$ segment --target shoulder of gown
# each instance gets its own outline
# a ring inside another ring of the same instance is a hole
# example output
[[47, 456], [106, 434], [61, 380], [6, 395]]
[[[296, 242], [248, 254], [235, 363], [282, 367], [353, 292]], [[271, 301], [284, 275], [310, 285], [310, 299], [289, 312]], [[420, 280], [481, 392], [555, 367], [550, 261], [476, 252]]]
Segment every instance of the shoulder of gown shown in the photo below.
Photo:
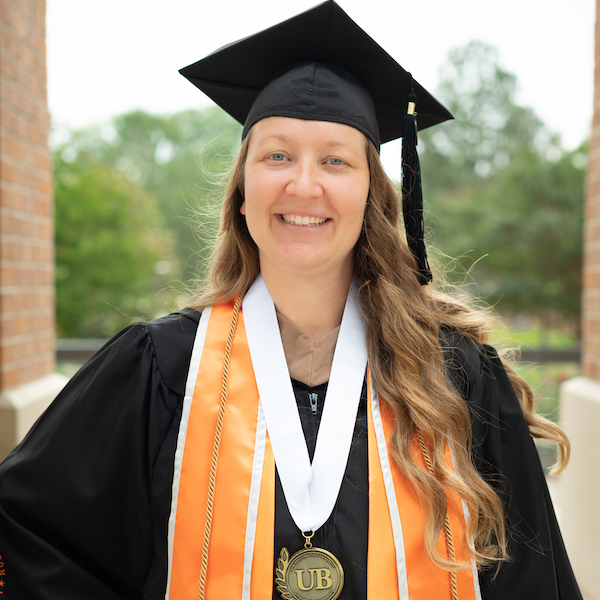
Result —
[[555, 515], [541, 464], [520, 404], [497, 352], [490, 345], [478, 344], [448, 329], [442, 329], [440, 335], [441, 344], [445, 354], [447, 371], [456, 388], [466, 401], [471, 415], [472, 433], [472, 449], [474, 464], [485, 480], [493, 486], [504, 503], [508, 522], [511, 561], [502, 566], [496, 577], [494, 568], [479, 574], [483, 600], [509, 599], [516, 600], [533, 598], [579, 600], [581, 596], [566, 553]]
[[0, 466], [0, 555], [4, 564], [3, 591], [14, 600], [60, 599], [117, 600], [127, 598], [155, 598], [150, 589], [164, 588], [164, 572], [163, 565], [166, 559], [166, 521], [170, 504], [172, 466], [186, 377], [199, 316], [195, 310], [188, 309], [148, 323], [136, 323], [117, 334], [75, 375], [19, 445]]

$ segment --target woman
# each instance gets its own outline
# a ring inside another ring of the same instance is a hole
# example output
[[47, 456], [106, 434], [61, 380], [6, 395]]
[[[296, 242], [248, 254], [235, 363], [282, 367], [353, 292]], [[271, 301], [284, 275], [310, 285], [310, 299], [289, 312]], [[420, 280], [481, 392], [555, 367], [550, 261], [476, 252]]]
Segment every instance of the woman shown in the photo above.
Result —
[[[414, 598], [581, 598], [563, 547], [528, 426], [560, 444], [562, 467], [569, 449], [561, 430], [532, 413], [530, 390], [485, 344], [485, 318], [425, 285], [429, 275], [419, 233], [418, 204], [405, 211], [410, 249], [398, 228], [401, 200], [379, 163], [378, 143], [397, 133], [397, 118], [387, 122], [376, 88], [364, 84], [371, 66], [356, 74], [352, 51], [383, 53], [332, 1], [327, 3], [233, 46], [238, 59], [249, 54], [234, 82], [210, 81], [204, 76], [222, 60], [230, 64], [232, 45], [187, 69], [185, 74], [245, 122], [244, 139], [224, 200], [220, 236], [211, 271], [212, 287], [197, 298], [193, 308], [147, 324], [136, 324], [118, 335], [80, 371], [0, 469], [0, 552], [5, 565], [5, 588], [8, 598], [286, 598]], [[247, 44], [278, 49], [266, 83], [250, 94], [241, 81], [254, 61]], [[424, 106], [424, 123], [447, 119], [447, 112], [414, 82]], [[307, 51], [307, 31], [317, 39], [321, 29], [329, 42], [326, 61]], [[411, 80], [394, 61], [386, 87], [394, 87], [399, 72], [407, 94]], [[302, 47], [300, 64], [295, 39]]]

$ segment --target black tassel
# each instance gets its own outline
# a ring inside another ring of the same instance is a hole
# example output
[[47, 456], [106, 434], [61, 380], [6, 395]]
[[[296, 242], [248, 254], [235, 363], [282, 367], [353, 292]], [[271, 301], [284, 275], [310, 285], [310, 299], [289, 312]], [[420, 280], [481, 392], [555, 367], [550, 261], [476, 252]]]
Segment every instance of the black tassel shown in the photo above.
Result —
[[417, 131], [416, 114], [414, 110], [417, 100], [412, 84], [411, 78], [411, 88], [408, 99], [409, 107], [404, 119], [404, 126], [402, 148], [402, 191], [403, 213], [408, 245], [417, 262], [419, 282], [424, 286], [432, 280], [432, 275], [429, 267], [424, 240], [423, 199], [422, 193], [420, 167], [417, 151]]

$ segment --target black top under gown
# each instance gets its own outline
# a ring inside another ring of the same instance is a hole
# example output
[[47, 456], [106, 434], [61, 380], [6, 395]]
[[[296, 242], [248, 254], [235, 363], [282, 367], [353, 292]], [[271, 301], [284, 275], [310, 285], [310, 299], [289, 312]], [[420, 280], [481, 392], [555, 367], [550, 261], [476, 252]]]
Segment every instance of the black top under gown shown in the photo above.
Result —
[[[73, 378], [24, 439], [0, 467], [0, 592], [8, 600], [157, 600], [165, 595], [167, 564], [167, 523], [170, 509], [173, 462], [188, 366], [200, 313], [189, 309], [149, 323], [132, 325], [113, 338]], [[474, 462], [482, 474], [496, 487], [507, 507], [512, 561], [504, 565], [494, 580], [492, 571], [479, 574], [483, 600], [577, 600], [581, 598], [563, 545], [535, 447], [508, 378], [494, 350], [445, 332], [442, 337], [452, 378], [468, 404], [472, 419]], [[343, 564], [347, 579], [340, 600], [365, 600], [368, 515], [368, 472], [366, 448], [366, 402], [363, 392], [347, 469], [337, 503], [331, 517], [314, 538], [315, 545], [330, 549]], [[312, 453], [326, 385], [311, 388], [294, 381], [294, 388], [309, 449]], [[277, 478], [275, 517], [275, 554], [284, 544], [292, 553], [304, 543], [289, 515]], [[311, 392], [319, 394], [316, 416], [311, 406]]]

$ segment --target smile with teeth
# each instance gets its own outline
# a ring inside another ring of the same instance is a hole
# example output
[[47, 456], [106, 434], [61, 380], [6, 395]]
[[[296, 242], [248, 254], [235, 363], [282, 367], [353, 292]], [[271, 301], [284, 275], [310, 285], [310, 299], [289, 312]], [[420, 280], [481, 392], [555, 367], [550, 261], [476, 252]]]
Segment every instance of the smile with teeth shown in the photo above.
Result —
[[316, 226], [324, 223], [328, 219], [319, 217], [309, 216], [302, 216], [290, 214], [283, 214], [281, 216], [284, 222], [295, 225], [300, 226]]

